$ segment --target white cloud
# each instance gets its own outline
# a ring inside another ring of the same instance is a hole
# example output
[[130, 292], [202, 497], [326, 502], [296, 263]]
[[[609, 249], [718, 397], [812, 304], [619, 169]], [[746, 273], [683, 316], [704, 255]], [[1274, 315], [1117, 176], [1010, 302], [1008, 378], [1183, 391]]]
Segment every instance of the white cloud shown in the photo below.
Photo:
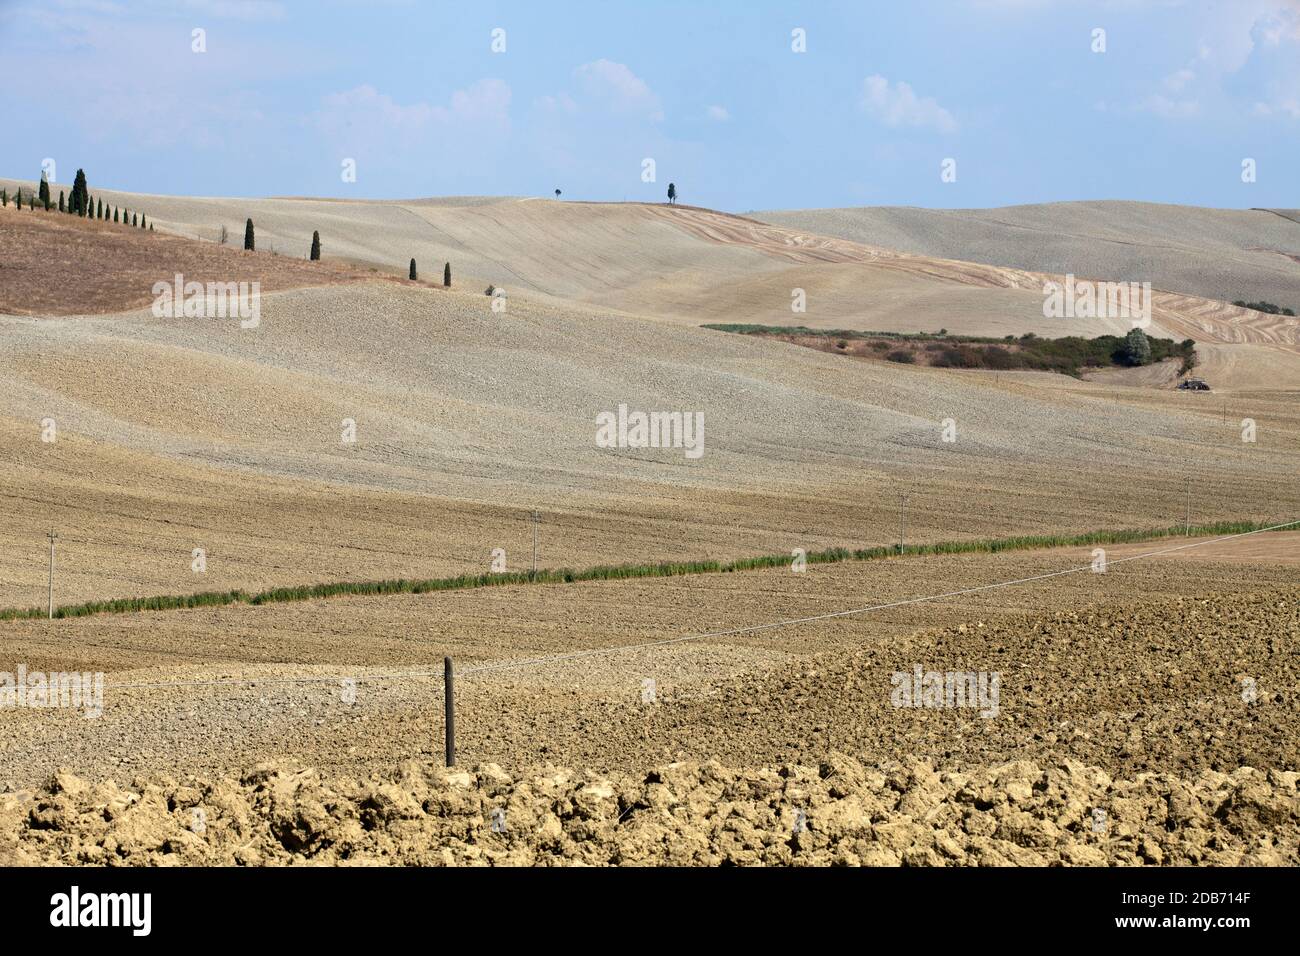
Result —
[[1163, 77], [1158, 88], [1143, 96], [1137, 95], [1129, 108], [1170, 119], [1187, 119], [1249, 108], [1256, 117], [1297, 118], [1300, 106], [1300, 0], [1239, 0], [1233, 3], [1211, 6], [1192, 12], [1200, 36], [1193, 59], [1175, 71]]
[[255, 22], [284, 19], [286, 14], [283, 4], [270, 0], [186, 0], [185, 6], [188, 11], [217, 18], [232, 19]]
[[508, 121], [508, 113], [512, 95], [509, 85], [500, 79], [484, 79], [463, 90], [453, 92], [450, 108], [435, 107], [434, 117], [443, 122], [458, 120], [485, 120], [500, 124]]
[[1272, 103], [1262, 102], [1256, 102], [1253, 110], [1256, 116], [1267, 118], [1282, 114], [1294, 119], [1300, 119], [1300, 99], [1280, 99]]
[[548, 112], [577, 113], [578, 106], [571, 96], [565, 92], [555, 96], [547, 95], [540, 97], [535, 101], [538, 108]]
[[403, 106], [368, 84], [324, 97], [321, 109], [312, 114], [311, 123], [324, 132], [334, 135], [373, 136], [384, 130], [400, 133], [417, 133], [434, 124], [477, 123], [504, 126], [509, 121], [510, 87], [500, 79], [484, 79], [463, 90], [454, 91], [447, 106], [419, 102]]
[[653, 120], [662, 120], [664, 115], [658, 96], [651, 90], [646, 82], [637, 76], [626, 65], [603, 58], [580, 66], [573, 72], [575, 84], [579, 92], [588, 98], [615, 112], [646, 115]]
[[1166, 119], [1187, 119], [1200, 115], [1201, 107], [1199, 101], [1191, 96], [1179, 96], [1196, 78], [1196, 73], [1189, 68], [1184, 68], [1167, 75], [1162, 81], [1163, 92], [1155, 92], [1139, 100], [1133, 107], [1135, 111], [1150, 113]]
[[1184, 119], [1198, 115], [1200, 111], [1200, 105], [1196, 100], [1186, 99], [1182, 100], [1169, 98], [1161, 94], [1154, 94], [1147, 97], [1136, 106], [1138, 110], [1152, 113], [1168, 119]]
[[730, 115], [728, 111], [725, 107], [718, 105], [712, 105], [706, 108], [706, 114], [709, 119], [719, 122], [726, 122], [730, 120]]
[[907, 126], [922, 128], [932, 128], [945, 133], [956, 131], [957, 124], [951, 113], [931, 97], [919, 97], [908, 83], [901, 81], [891, 85], [887, 79], [879, 75], [871, 75], [864, 80], [861, 107], [871, 116], [890, 127]]

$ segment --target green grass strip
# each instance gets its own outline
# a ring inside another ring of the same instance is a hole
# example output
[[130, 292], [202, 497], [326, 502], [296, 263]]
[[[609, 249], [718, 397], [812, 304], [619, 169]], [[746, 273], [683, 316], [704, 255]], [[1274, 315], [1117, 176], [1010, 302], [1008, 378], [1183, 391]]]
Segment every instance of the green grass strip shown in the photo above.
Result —
[[[563, 568], [524, 572], [488, 573], [438, 578], [325, 583], [275, 588], [252, 594], [240, 590], [85, 602], [55, 607], [55, 618], [70, 618], [101, 614], [175, 610], [240, 604], [257, 605], [329, 598], [340, 596], [378, 596], [394, 594], [421, 594], [495, 586], [606, 581], [734, 572], [788, 566], [792, 556], [781, 553], [726, 561], [706, 560], [596, 566], [579, 570]], [[854, 550], [836, 548], [806, 553], [808, 564], [829, 564], [853, 560], [862, 561], [911, 556], [980, 553], [1126, 543], [1182, 536], [1188, 531], [1182, 525], [1168, 528], [1097, 531], [1073, 535], [1025, 535], [991, 539], [976, 539], [908, 545], [901, 553], [896, 544]], [[1240, 521], [1191, 526], [1191, 537], [1209, 537], [1261, 531], [1271, 526], [1265, 522]], [[46, 618], [47, 608], [0, 608], [0, 621]]]

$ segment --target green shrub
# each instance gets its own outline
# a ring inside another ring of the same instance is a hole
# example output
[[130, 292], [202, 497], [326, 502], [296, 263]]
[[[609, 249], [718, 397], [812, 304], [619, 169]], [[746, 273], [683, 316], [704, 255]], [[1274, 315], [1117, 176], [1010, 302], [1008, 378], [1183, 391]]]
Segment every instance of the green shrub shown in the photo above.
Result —
[[1293, 310], [1289, 308], [1283, 308], [1271, 303], [1265, 301], [1249, 302], [1242, 300], [1235, 300], [1233, 304], [1240, 307], [1251, 309], [1269, 314], [1278, 314], [1288, 316], [1294, 316], [1295, 314]]
[[1130, 365], [1141, 366], [1149, 364], [1152, 359], [1152, 350], [1147, 337], [1141, 328], [1133, 328], [1126, 334], [1124, 349], [1125, 358]]
[[[725, 561], [709, 560], [597, 566], [581, 570], [562, 568], [532, 572], [486, 573], [423, 580], [401, 579], [361, 582], [341, 582], [274, 588], [253, 595], [241, 590], [95, 601], [55, 608], [55, 618], [70, 618], [102, 613], [125, 613], [220, 606], [238, 603], [256, 605], [354, 595], [422, 594], [442, 591], [503, 585], [551, 584], [722, 573], [789, 566], [790, 556], [784, 553]], [[1200, 526], [1092, 531], [1080, 534], [1024, 535], [992, 539], [972, 539], [907, 545], [906, 556], [978, 553], [1130, 543], [1178, 536], [1211, 537], [1261, 531], [1274, 525], [1252, 521], [1234, 521]], [[840, 547], [806, 554], [810, 564], [889, 559], [900, 557], [896, 545], [882, 545], [850, 551]], [[0, 609], [0, 620], [45, 618], [46, 607]]]

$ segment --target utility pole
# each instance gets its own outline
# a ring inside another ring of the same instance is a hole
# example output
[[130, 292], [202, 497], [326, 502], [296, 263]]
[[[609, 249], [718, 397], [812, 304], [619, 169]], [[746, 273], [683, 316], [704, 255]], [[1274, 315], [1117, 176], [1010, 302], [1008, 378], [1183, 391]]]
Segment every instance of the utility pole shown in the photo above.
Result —
[[901, 555], [904, 551], [905, 533], [905, 506], [908, 496], [906, 493], [900, 493], [900, 529], [898, 550]]
[[1191, 475], [1186, 476], [1186, 513], [1185, 536], [1190, 536], [1191, 499]]
[[444, 659], [444, 710], [445, 720], [444, 733], [445, 755], [445, 765], [452, 768], [455, 764], [455, 705], [453, 660], [447, 655]]
[[540, 513], [534, 510], [531, 513], [533, 536], [532, 574], [535, 578], [537, 571], [538, 533], [538, 522], [540, 518]]
[[53, 584], [55, 553], [55, 542], [58, 537], [54, 529], [51, 529], [47, 536], [49, 540], [49, 567], [48, 590], [48, 616], [51, 621], [53, 618]]

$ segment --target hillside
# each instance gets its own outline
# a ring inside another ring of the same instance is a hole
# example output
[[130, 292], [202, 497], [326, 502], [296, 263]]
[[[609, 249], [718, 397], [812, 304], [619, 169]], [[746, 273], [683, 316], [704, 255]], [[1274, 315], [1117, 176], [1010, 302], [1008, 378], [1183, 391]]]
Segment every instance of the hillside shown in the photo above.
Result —
[[[1163, 524], [1182, 516], [1186, 461], [1198, 461], [1197, 516], [1207, 520], [1277, 514], [1300, 504], [1291, 481], [1300, 417], [1288, 392], [1298, 382], [1295, 322], [1172, 293], [1158, 299], [1154, 327], [1198, 340], [1217, 393], [1207, 398], [1029, 372], [999, 375], [866, 362], [699, 328], [706, 320], [790, 322], [791, 283], [805, 283], [809, 326], [1005, 334], [1061, 327], [1042, 317], [1042, 277], [1020, 270], [923, 257], [686, 207], [477, 199], [383, 203], [133, 197], [104, 191], [95, 194], [146, 213], [158, 232], [134, 234], [41, 211], [0, 210], [0, 244], [23, 253], [22, 281], [62, 301], [39, 316], [0, 316], [0, 583], [0, 606], [33, 605], [45, 598], [44, 530], [61, 529], [59, 600], [483, 571], [498, 546], [516, 570], [531, 561], [530, 511], [542, 512], [540, 564], [553, 568], [650, 559], [722, 558], [894, 540], [899, 490], [913, 496], [907, 532], [919, 539]], [[260, 323], [153, 317], [138, 293], [182, 267], [232, 279], [264, 277]], [[596, 415], [619, 407], [703, 414], [705, 454], [694, 460], [678, 449], [612, 449], [596, 444]], [[256, 220], [257, 253], [217, 247], [216, 229]], [[453, 261], [452, 290], [400, 278], [412, 254], [436, 283], [442, 261]], [[1244, 453], [1233, 421], [1249, 416], [1262, 422], [1260, 441]], [[482, 288], [490, 281], [507, 286], [508, 311], [495, 314]], [[312, 229], [321, 229], [325, 262], [307, 263], [304, 258]], [[115, 303], [82, 294], [99, 283], [133, 298]], [[939, 442], [942, 421], [959, 422], [959, 442]], [[197, 546], [211, 556], [203, 576], [189, 567]], [[41, 441], [44, 420], [57, 421], [58, 442]], [[341, 440], [345, 420], [357, 423], [356, 443]], [[97, 251], [111, 232], [113, 256]]]
[[[327, 265], [359, 265], [402, 277], [411, 258], [417, 259], [423, 277], [432, 278], [450, 260], [457, 289], [480, 291], [491, 282], [513, 295], [557, 306], [572, 303], [691, 325], [741, 321], [804, 326], [902, 332], [936, 331], [995, 336], [1033, 332], [1040, 336], [1124, 334], [1131, 322], [1122, 318], [1045, 318], [1043, 284], [1079, 266], [1044, 272], [901, 251], [885, 242], [837, 238], [693, 207], [624, 203], [599, 204], [481, 197], [385, 202], [294, 199], [214, 199], [139, 195], [103, 190], [104, 200], [146, 211], [159, 232], [213, 241], [224, 224], [237, 237], [246, 218], [256, 221], [259, 251], [282, 257], [305, 257], [314, 230], [320, 230]], [[1289, 354], [1300, 341], [1300, 323], [1188, 294], [1178, 284], [1154, 282], [1153, 334], [1212, 343], [1253, 343], [1282, 346]], [[802, 290], [806, 312], [792, 313], [794, 290]], [[1255, 383], [1238, 374], [1233, 384], [1275, 386], [1275, 378]], [[1272, 216], [1289, 231], [1290, 221]]]
[[925, 209], [913, 207], [869, 207], [753, 212], [755, 218], [787, 228], [874, 244], [914, 254], [964, 260], [1041, 272], [1152, 282], [1153, 287], [1226, 301], [1263, 299], [1300, 310], [1300, 226], [1294, 210], [1235, 210], [1117, 201], [1068, 202], [983, 209]]

